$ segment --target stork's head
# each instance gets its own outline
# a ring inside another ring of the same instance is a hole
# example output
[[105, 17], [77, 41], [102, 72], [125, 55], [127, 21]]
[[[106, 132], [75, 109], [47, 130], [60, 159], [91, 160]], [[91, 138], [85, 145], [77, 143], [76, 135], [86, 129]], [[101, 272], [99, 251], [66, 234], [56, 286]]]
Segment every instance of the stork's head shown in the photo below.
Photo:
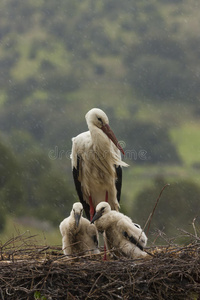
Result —
[[74, 203], [72, 208], [71, 215], [74, 217], [77, 228], [79, 226], [80, 218], [82, 217], [83, 211], [83, 207], [81, 203], [79, 202], [75, 202], [77, 203]]
[[97, 108], [94, 108], [87, 112], [87, 113], [85, 117], [87, 122], [88, 126], [91, 124], [100, 128], [102, 128], [102, 125], [109, 124], [109, 121], [107, 116], [101, 109]]
[[124, 151], [120, 145], [114, 133], [110, 127], [109, 125], [109, 121], [107, 116], [102, 110], [97, 108], [93, 108], [86, 114], [85, 118], [89, 129], [93, 126], [95, 126], [102, 130], [108, 137], [108, 138], [112, 140], [112, 141], [119, 150], [124, 154]]
[[104, 215], [110, 212], [111, 210], [111, 209], [110, 205], [106, 202], [101, 202], [97, 205], [96, 210], [96, 212], [92, 220], [91, 219], [91, 223], [93, 223]]

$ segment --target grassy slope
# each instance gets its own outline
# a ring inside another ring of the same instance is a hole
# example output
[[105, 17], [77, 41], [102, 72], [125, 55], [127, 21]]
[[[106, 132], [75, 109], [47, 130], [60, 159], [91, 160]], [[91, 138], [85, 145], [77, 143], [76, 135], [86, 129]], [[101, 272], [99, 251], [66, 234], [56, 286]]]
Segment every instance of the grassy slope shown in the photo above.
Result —
[[48, 231], [43, 230], [43, 231], [34, 227], [29, 226], [20, 224], [19, 222], [10, 216], [7, 219], [6, 227], [4, 231], [0, 236], [0, 245], [3, 244], [7, 241], [14, 237], [17, 237], [18, 235], [26, 233], [26, 236], [32, 236], [36, 235], [35, 239], [38, 244], [45, 245], [60, 245], [60, 247], [62, 243], [61, 240], [61, 235], [59, 229], [60, 228], [55, 228], [54, 230]]
[[171, 135], [172, 139], [177, 147], [181, 157], [187, 166], [191, 165], [195, 163], [200, 162], [200, 122], [198, 121], [194, 122], [186, 123], [181, 126], [177, 128], [173, 128], [171, 131]]

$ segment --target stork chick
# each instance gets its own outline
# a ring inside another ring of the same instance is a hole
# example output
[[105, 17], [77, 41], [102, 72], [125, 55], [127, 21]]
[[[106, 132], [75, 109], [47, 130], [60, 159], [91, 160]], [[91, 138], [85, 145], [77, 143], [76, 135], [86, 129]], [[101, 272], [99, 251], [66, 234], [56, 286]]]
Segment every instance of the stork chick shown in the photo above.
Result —
[[82, 203], [78, 202], [73, 204], [72, 210], [69, 217], [64, 219], [60, 224], [59, 228], [62, 236], [62, 249], [65, 255], [82, 255], [86, 253], [96, 254], [100, 252], [98, 248], [98, 232], [94, 224], [90, 224], [88, 220], [82, 216], [83, 210]]
[[131, 219], [123, 214], [116, 211], [112, 210], [109, 204], [105, 202], [102, 202], [97, 205], [96, 209], [96, 213], [92, 219], [91, 223], [95, 223], [95, 224], [99, 232], [104, 232], [104, 238], [107, 248], [111, 251], [117, 256], [121, 255], [125, 256], [129, 258], [136, 258], [143, 257], [147, 255], [144, 251], [144, 247], [146, 246], [147, 242], [147, 237], [138, 224], [133, 223]]

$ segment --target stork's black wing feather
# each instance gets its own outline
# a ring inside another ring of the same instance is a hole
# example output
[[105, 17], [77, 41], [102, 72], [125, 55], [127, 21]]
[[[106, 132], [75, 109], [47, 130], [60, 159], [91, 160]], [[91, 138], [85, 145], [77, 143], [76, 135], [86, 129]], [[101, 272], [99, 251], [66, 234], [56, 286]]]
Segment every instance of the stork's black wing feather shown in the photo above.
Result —
[[122, 168], [121, 166], [117, 166], [115, 165], [116, 172], [117, 176], [116, 183], [115, 183], [117, 191], [117, 199], [119, 203], [120, 201], [121, 194], [122, 180]]
[[86, 216], [90, 221], [90, 208], [88, 204], [84, 201], [81, 187], [81, 182], [78, 180], [79, 176], [80, 161], [80, 157], [78, 155], [77, 158], [77, 168], [73, 167], [73, 176], [76, 189], [79, 199], [83, 206], [84, 211], [85, 211]]
[[93, 240], [96, 246], [98, 247], [98, 242], [97, 235], [93, 235]]
[[125, 238], [126, 238], [132, 243], [138, 247], [139, 249], [143, 251], [144, 250], [143, 246], [139, 243], [139, 241], [132, 236], [129, 236], [127, 232], [125, 231], [121, 234], [123, 234]]

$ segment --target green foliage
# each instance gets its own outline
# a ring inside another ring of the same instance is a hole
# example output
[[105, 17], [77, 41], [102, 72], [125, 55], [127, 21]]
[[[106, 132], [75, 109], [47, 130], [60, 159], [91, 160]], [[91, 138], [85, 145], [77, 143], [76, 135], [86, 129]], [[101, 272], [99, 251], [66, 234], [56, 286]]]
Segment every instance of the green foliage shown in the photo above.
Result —
[[34, 294], [34, 299], [37, 300], [47, 300], [47, 299], [44, 295], [43, 297], [39, 291], [36, 291]]
[[40, 150], [27, 151], [23, 150], [20, 154], [18, 152], [18, 160], [14, 157], [9, 148], [1, 144], [0, 147], [0, 167], [1, 171], [0, 186], [0, 215], [1, 219], [0, 230], [3, 230], [5, 223], [5, 217], [8, 212], [19, 216], [25, 214], [32, 215], [43, 220], [48, 221], [57, 226], [62, 219], [68, 214], [68, 207], [71, 207], [73, 199], [72, 198], [72, 192], [67, 181], [64, 177], [63, 174], [57, 171], [49, 157]]
[[[186, 230], [193, 233], [192, 222], [195, 217], [200, 209], [199, 196], [200, 192], [200, 188], [195, 183], [188, 181], [180, 181], [171, 183], [169, 187], [166, 188], [161, 197], [152, 220], [150, 229], [151, 233], [156, 231], [157, 229], [163, 231], [167, 237], [177, 237], [177, 228]], [[134, 221], [139, 222], [143, 221], [145, 223], [153, 209], [159, 194], [161, 190], [166, 183], [164, 179], [159, 177], [155, 181], [154, 186], [149, 188], [144, 189], [137, 197], [134, 205], [133, 210]], [[145, 206], [145, 210], [143, 209]]]
[[135, 90], [137, 90], [141, 96], [155, 100], [163, 101], [171, 99], [175, 100], [181, 98], [188, 102], [188, 97], [198, 97], [194, 93], [194, 86], [199, 85], [199, 78], [194, 76], [194, 69], [188, 70], [187, 61], [187, 56], [185, 52], [184, 47], [181, 43], [174, 39], [163, 36], [157, 38], [156, 36], [146, 40], [142, 40], [140, 44], [136, 46], [132, 46], [126, 58], [126, 62], [129, 69], [129, 76], [130, 82]]
[[9, 212], [11, 212], [18, 211], [23, 203], [23, 197], [21, 181], [21, 170], [17, 161], [10, 149], [2, 144], [0, 144], [0, 175], [1, 173], [0, 180], [0, 187], [1, 205]]
[[24, 196], [26, 200], [26, 208], [25, 212], [34, 216], [42, 220], [46, 220], [50, 221], [54, 225], [58, 225], [61, 220], [68, 214], [67, 210], [71, 205], [73, 200], [71, 195], [72, 193], [68, 183], [63, 173], [57, 172], [53, 164], [49, 157], [41, 151], [39, 152], [28, 152], [24, 154], [21, 158], [23, 189]]
[[123, 137], [125, 141], [127, 141], [125, 149], [126, 157], [127, 159], [131, 159], [136, 164], [146, 164], [169, 163], [174, 164], [172, 163], [180, 164], [181, 160], [177, 152], [175, 147], [171, 141], [168, 132], [167, 128], [157, 126], [151, 123], [143, 122], [139, 122], [128, 120], [129, 121], [124, 121], [122, 125], [119, 130], [119, 135]]
[[16, 159], [10, 149], [4, 145], [5, 144], [0, 143], [0, 221], [1, 219], [0, 226], [0, 231], [4, 229], [6, 218], [6, 213], [11, 212], [9, 213], [18, 212], [23, 204], [23, 196], [21, 183], [21, 179], [20, 168]]
[[50, 220], [53, 225], [58, 226], [61, 220], [66, 217], [69, 213], [69, 209], [72, 205], [74, 201], [72, 190], [69, 185], [66, 179], [64, 179], [58, 172], [53, 171], [49, 174], [44, 174], [40, 181], [43, 183], [37, 186], [34, 192], [35, 200], [34, 205], [36, 205], [35, 210], [35, 216], [39, 217], [42, 221], [47, 219]]
[[5, 211], [1, 205], [0, 210], [0, 232], [2, 232], [4, 230], [6, 222], [6, 216]]
[[17, 175], [17, 163], [14, 157], [9, 148], [0, 143], [0, 183], [0, 188], [3, 188], [9, 182], [12, 177]]

